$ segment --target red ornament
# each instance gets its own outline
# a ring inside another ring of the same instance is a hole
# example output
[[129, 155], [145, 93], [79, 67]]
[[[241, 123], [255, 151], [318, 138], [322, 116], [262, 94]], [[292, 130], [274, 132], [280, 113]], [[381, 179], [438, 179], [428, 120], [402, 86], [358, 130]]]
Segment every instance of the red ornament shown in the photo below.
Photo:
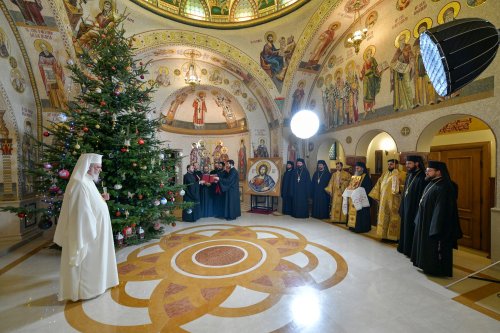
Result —
[[105, 34], [101, 34], [102, 39], [103, 38], [106, 38], [106, 35]]
[[172, 227], [174, 227], [176, 226], [176, 222], [172, 222], [171, 226], [172, 224]]
[[23, 212], [21, 212], [17, 214], [20, 219], [21, 217], [21, 219], [26, 217], [26, 214]]
[[84, 132], [88, 132], [89, 130], [89, 128], [85, 127], [83, 129]]
[[137, 227], [136, 226], [136, 223], [132, 223], [131, 226], [133, 228]]
[[114, 66], [112, 66], [112, 70], [116, 70], [116, 67]]
[[140, 75], [140, 78], [143, 79], [144, 79], [144, 75]]
[[139, 66], [143, 66], [143, 63], [142, 62], [138, 63], [141, 65]]
[[128, 149], [126, 147], [122, 147], [124, 148], [121, 148], [121, 152], [124, 152], [122, 153], [128, 152]]
[[100, 104], [100, 106], [106, 106], [106, 102], [105, 101], [101, 101]]
[[50, 136], [50, 133], [48, 131], [44, 131], [43, 134], [43, 136], [48, 137]]
[[138, 138], [138, 143], [139, 145], [143, 145], [145, 142], [141, 137], [139, 140]]
[[168, 193], [169, 196], [173, 195], [173, 193], [174, 192], [170, 191]]
[[139, 194], [138, 197], [139, 200], [142, 200], [143, 199], [143, 195], [141, 194]]
[[61, 170], [60, 170], [58, 174], [61, 179], [68, 179], [70, 176], [70, 172], [68, 170], [64, 169], [63, 169]]
[[165, 187], [164, 186], [163, 182], [162, 184], [161, 182], [159, 186], [161, 187], [159, 188], [161, 188]]
[[120, 211], [116, 211], [115, 215], [116, 217], [120, 217], [121, 216], [121, 212]]

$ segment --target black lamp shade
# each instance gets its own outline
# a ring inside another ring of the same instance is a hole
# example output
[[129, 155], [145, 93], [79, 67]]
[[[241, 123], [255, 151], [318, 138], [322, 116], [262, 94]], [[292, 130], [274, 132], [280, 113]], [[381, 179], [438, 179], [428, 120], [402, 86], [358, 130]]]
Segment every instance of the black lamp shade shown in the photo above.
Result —
[[485, 20], [477, 18], [465, 18], [443, 24], [423, 32], [420, 37], [420, 47], [425, 69], [437, 93], [442, 96], [448, 96], [472, 81], [479, 76], [494, 59], [497, 52], [499, 41], [499, 33], [493, 24]]

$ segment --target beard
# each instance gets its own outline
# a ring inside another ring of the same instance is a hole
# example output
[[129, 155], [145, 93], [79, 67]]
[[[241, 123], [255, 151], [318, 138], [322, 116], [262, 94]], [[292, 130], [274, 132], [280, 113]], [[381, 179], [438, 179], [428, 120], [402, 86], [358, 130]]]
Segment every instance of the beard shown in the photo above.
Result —
[[425, 181], [430, 181], [436, 178], [436, 176], [426, 176], [425, 179]]
[[417, 168], [416, 166], [412, 166], [414, 167], [409, 168], [411, 167], [407, 167], [407, 171], [410, 172], [414, 172], [418, 169]]
[[354, 175], [357, 176], [361, 176], [363, 173], [363, 171], [355, 171]]
[[388, 168], [388, 171], [392, 171], [391, 172], [396, 168], [392, 167], [394, 168]]
[[92, 178], [92, 180], [95, 181], [93, 182], [97, 184], [99, 181], [99, 173], [91, 172], [89, 172], [89, 174]]

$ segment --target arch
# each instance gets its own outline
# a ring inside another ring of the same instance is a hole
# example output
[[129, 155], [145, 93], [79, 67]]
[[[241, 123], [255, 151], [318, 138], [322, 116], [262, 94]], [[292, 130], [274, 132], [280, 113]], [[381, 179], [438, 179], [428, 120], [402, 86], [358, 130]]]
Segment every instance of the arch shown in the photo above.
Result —
[[384, 133], [391, 137], [394, 142], [396, 147], [396, 152], [397, 150], [397, 145], [396, 141], [392, 135], [386, 131], [384, 130], [378, 129], [374, 129], [367, 132], [360, 137], [356, 145], [355, 151], [355, 155], [358, 156], [365, 156], [368, 150], [370, 144], [374, 138], [378, 135], [382, 133]]
[[158, 29], [143, 32], [136, 35], [132, 46], [136, 49], [136, 55], [147, 53], [163, 47], [182, 45], [188, 47], [195, 47], [201, 50], [205, 50], [228, 60], [225, 65], [235, 67], [239, 71], [244, 73], [248, 72], [248, 81], [247, 86], [251, 91], [255, 91], [257, 100], [265, 112], [268, 122], [275, 120], [282, 124], [283, 120], [283, 114], [274, 101], [274, 97], [279, 96], [277, 89], [274, 84], [258, 63], [249, 56], [234, 46], [212, 36], [191, 31]]
[[[330, 166], [329, 160], [330, 162], [329, 155], [329, 151], [331, 147], [334, 143], [337, 143], [337, 157], [336, 161], [340, 160], [345, 163], [345, 151], [343, 146], [341, 142], [337, 139], [331, 137], [324, 139], [321, 143], [317, 148], [316, 160], [318, 160], [322, 159], [326, 161], [330, 168], [335, 167], [331, 165]], [[344, 155], [344, 160], [341, 159], [342, 155]]]
[[495, 143], [499, 142], [498, 141], [493, 130], [493, 127], [486, 121], [477, 115], [467, 114], [454, 114], [446, 115], [436, 119], [431, 120], [422, 130], [416, 144], [415, 150], [421, 152], [429, 152], [434, 137], [443, 126], [451, 122], [468, 116], [473, 117], [478, 119], [488, 126], [490, 130], [495, 138]]

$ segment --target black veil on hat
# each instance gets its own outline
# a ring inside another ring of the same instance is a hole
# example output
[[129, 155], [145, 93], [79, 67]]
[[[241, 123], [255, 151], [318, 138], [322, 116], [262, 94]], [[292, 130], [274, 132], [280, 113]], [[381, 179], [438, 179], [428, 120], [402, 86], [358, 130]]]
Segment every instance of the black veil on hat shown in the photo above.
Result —
[[289, 161], [291, 160], [287, 161], [286, 165], [290, 164], [291, 165], [291, 169], [294, 169], [294, 165], [295, 166], [293, 161]]
[[303, 164], [304, 167], [305, 165], [305, 160], [301, 158], [297, 158], [296, 162], [302, 162]]
[[438, 170], [441, 172], [442, 177], [450, 181], [451, 181], [451, 179], [446, 163], [439, 161], [429, 161], [428, 164], [428, 168], [430, 168]]
[[326, 169], [327, 167], [327, 165], [325, 161], [323, 160], [318, 160], [317, 165], [322, 164], [323, 164]]
[[363, 168], [363, 172], [366, 173], [367, 173], [367, 171], [366, 164], [364, 163], [365, 162], [359, 161], [355, 163], [355, 167], [356, 166]]
[[414, 162], [414, 163], [418, 162], [419, 164], [419, 169], [425, 169], [424, 161], [423, 160], [422, 156], [418, 155], [409, 155], [406, 157], [406, 161]]

